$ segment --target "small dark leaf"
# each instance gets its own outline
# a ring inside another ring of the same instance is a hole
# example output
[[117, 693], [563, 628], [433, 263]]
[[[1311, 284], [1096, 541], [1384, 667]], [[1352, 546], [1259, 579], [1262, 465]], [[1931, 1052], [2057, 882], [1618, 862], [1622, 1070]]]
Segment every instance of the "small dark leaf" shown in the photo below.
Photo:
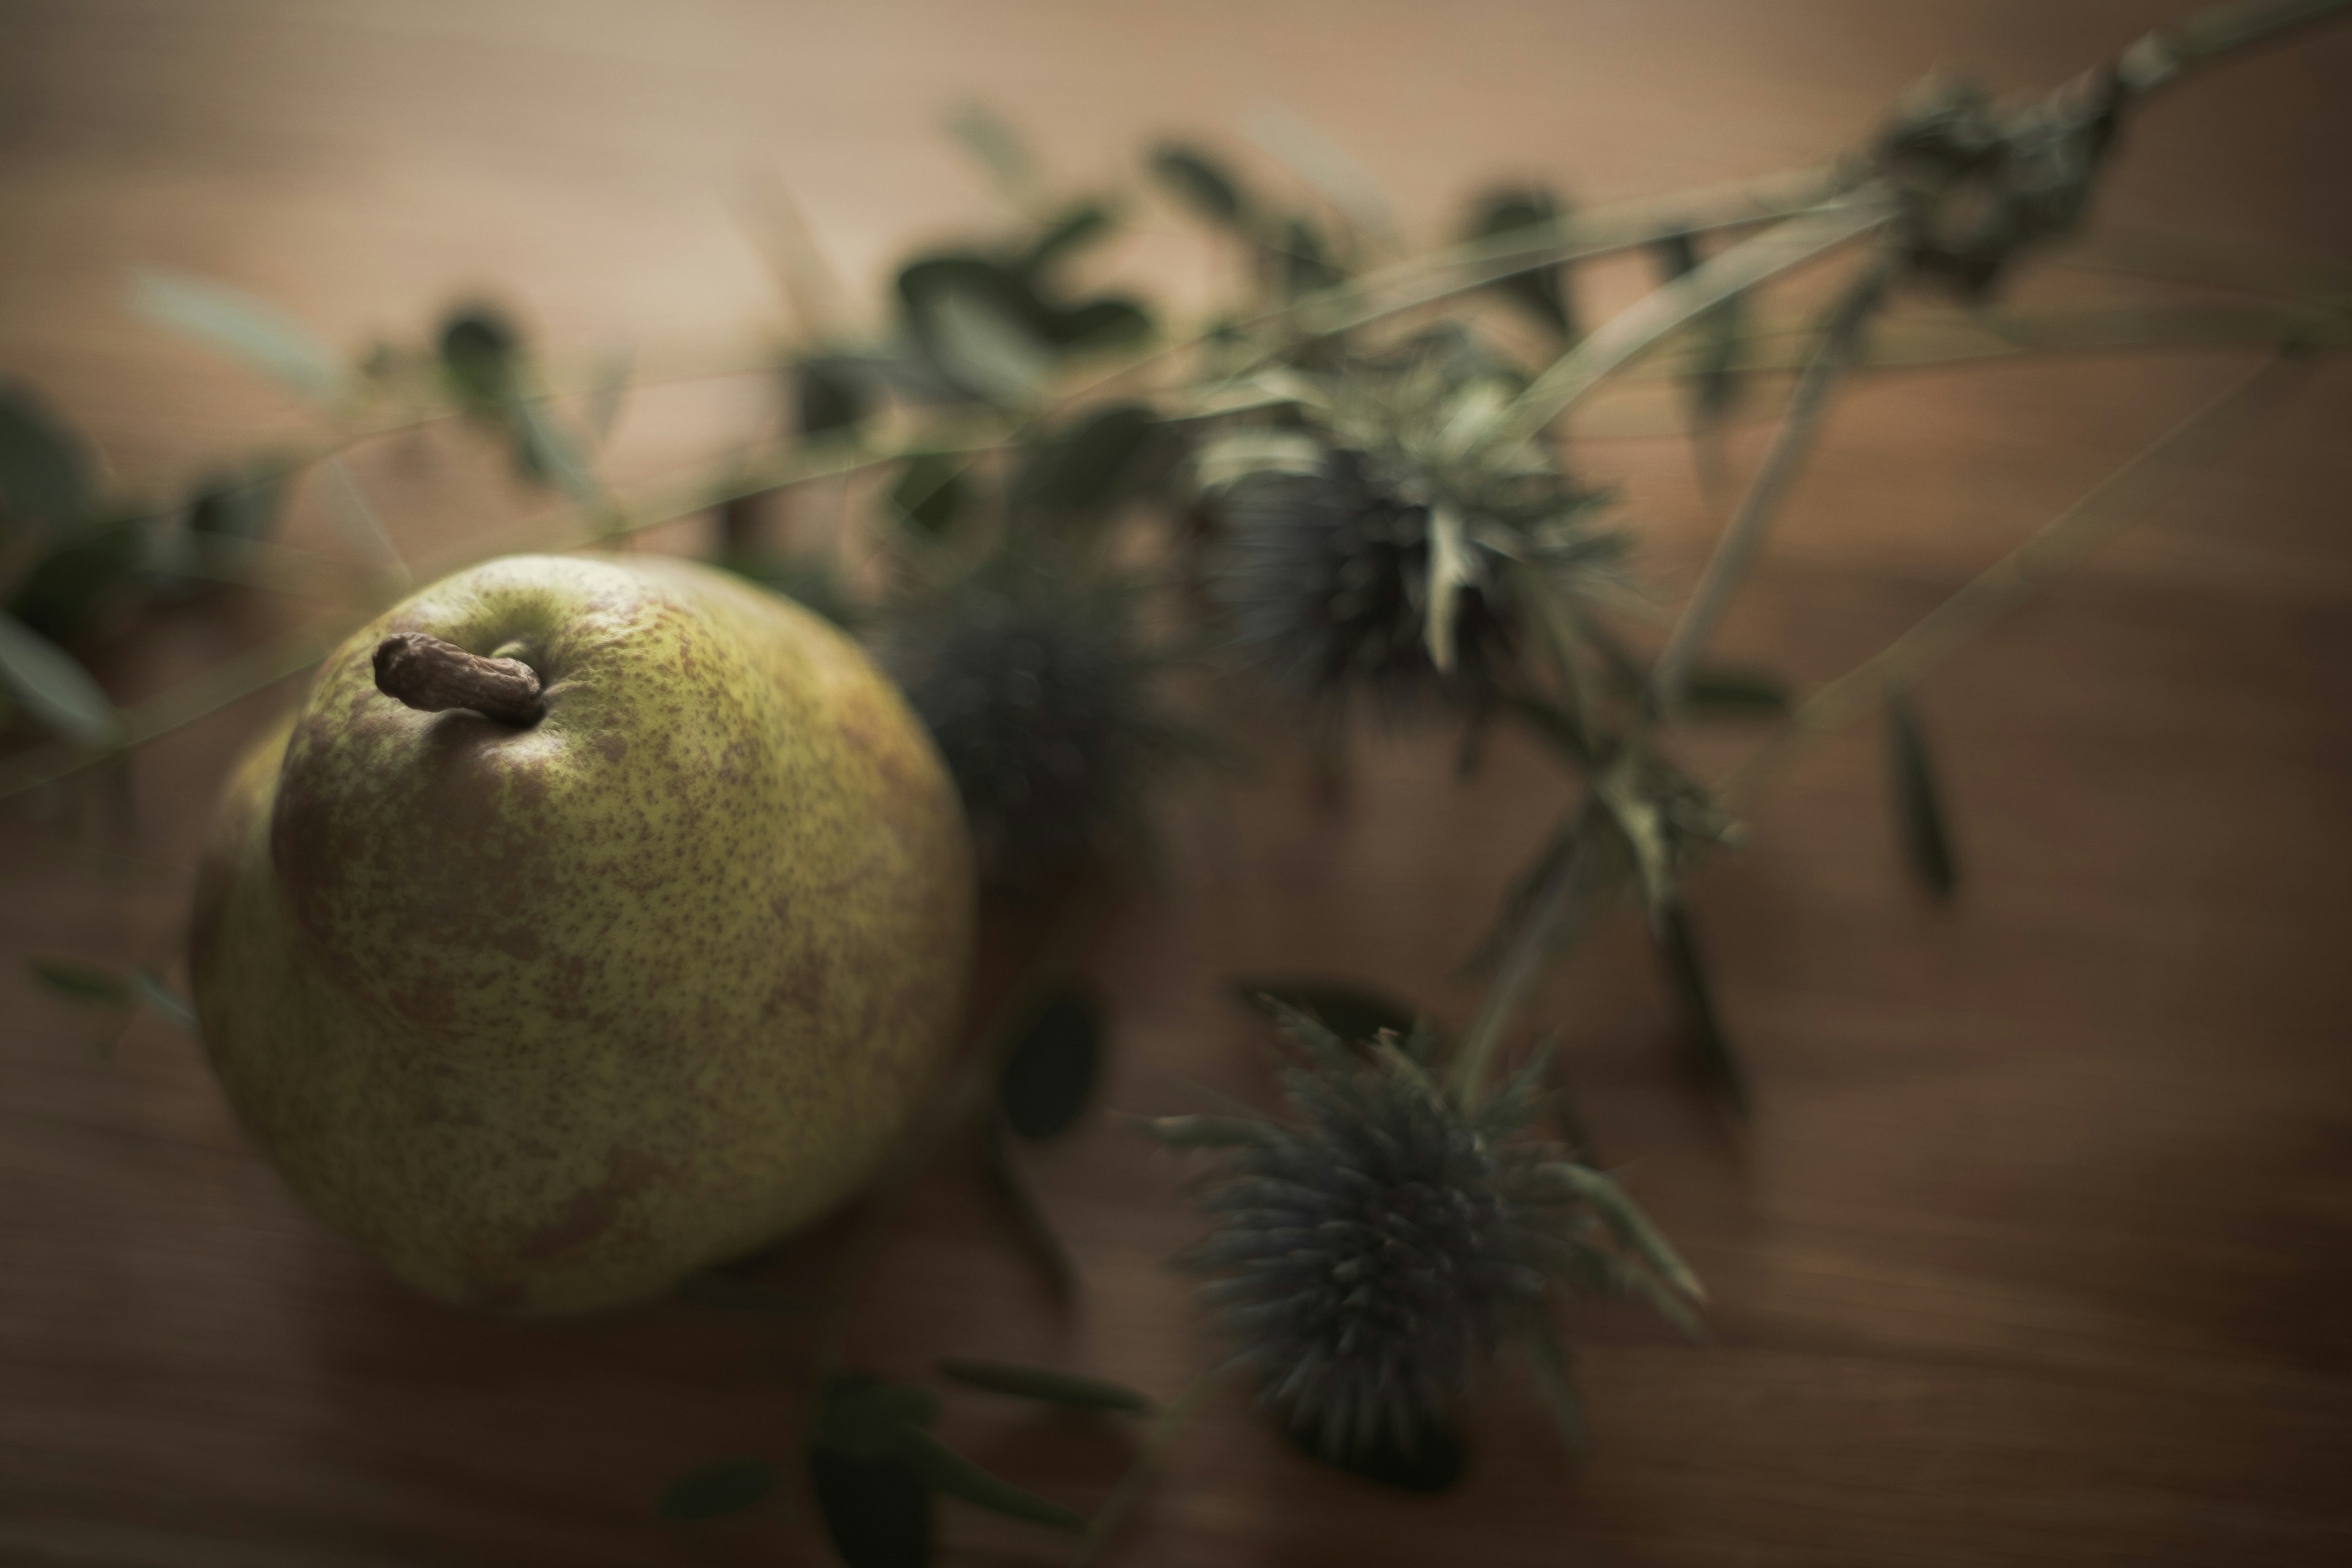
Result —
[[133, 985], [117, 971], [71, 959], [35, 957], [27, 961], [32, 973], [46, 988], [77, 1001], [127, 1007], [134, 1002]]
[[[1538, 186], [1495, 191], [1476, 204], [1467, 228], [1467, 237], [1475, 240], [1497, 238], [1523, 229], [1553, 224], [1564, 215], [1564, 206], [1552, 193]], [[1568, 287], [1568, 268], [1562, 264], [1553, 264], [1512, 275], [1493, 285], [1497, 292], [1511, 300], [1567, 342], [1580, 336]]]
[[1108, 294], [1094, 297], [1056, 314], [1049, 324], [1051, 341], [1060, 349], [1072, 353], [1104, 351], [1130, 346], [1150, 338], [1154, 329], [1152, 317], [1143, 304], [1126, 295]]
[[1065, 517], [1095, 516], [1114, 510], [1136, 487], [1132, 482], [1153, 444], [1159, 428], [1153, 410], [1142, 404], [1120, 403], [1098, 408], [1036, 447], [1015, 486], [1024, 503], [1047, 515]]
[[943, 122], [945, 130], [974, 156], [1006, 195], [1017, 201], [1024, 199], [1038, 180], [1035, 156], [1013, 128], [991, 107], [973, 101], [954, 111]]
[[217, 477], [198, 489], [191, 499], [186, 525], [191, 532], [207, 541], [239, 542], [264, 537], [272, 530], [280, 509], [285, 486], [278, 476], [271, 474], [246, 479], [229, 476]]
[[1515, 695], [1503, 698], [1502, 707], [1527, 724], [1532, 732], [1580, 767], [1590, 767], [1595, 759], [1581, 726], [1572, 714], [1552, 703], [1531, 697]]
[[1048, 221], [1014, 265], [1034, 289], [1040, 286], [1043, 274], [1061, 259], [1106, 235], [1111, 225], [1111, 211], [1104, 203], [1089, 198], [1075, 203]]
[[501, 310], [485, 303], [458, 307], [446, 318], [438, 334], [437, 346], [443, 371], [461, 402], [478, 413], [499, 411], [518, 392], [523, 341], [520, 331]]
[[[1740, 384], [1735, 371], [1741, 332], [1744, 296], [1735, 295], [1697, 316], [1690, 325], [1697, 343], [1691, 385], [1697, 423], [1703, 427], [1719, 422], [1736, 405]], [[1677, 232], [1657, 240], [1652, 248], [1663, 280], [1670, 282], [1695, 269], [1700, 260], [1693, 236]]]
[[1411, 1034], [1417, 1017], [1412, 1005], [1392, 996], [1342, 981], [1279, 975], [1239, 977], [1228, 983], [1231, 994], [1244, 1005], [1263, 1012], [1270, 1003], [1311, 1016], [1340, 1041], [1352, 1044], [1370, 1041], [1382, 1030], [1393, 1031], [1401, 1037]]
[[1958, 888], [1958, 875], [1931, 754], [1916, 712], [1904, 696], [1891, 694], [1886, 702], [1891, 768], [1898, 822], [1910, 863], [1926, 886], [1939, 899], [1949, 899]]
[[1293, 299], [1320, 291], [1344, 280], [1345, 273], [1331, 258], [1319, 229], [1309, 217], [1302, 215], [1291, 218], [1286, 228], [1281, 253], [1281, 274], [1285, 297]]
[[1268, 1123], [1246, 1119], [1190, 1114], [1145, 1119], [1142, 1125], [1147, 1134], [1172, 1148], [1225, 1148], [1262, 1146], [1277, 1141], [1281, 1134]]
[[714, 1309], [763, 1312], [790, 1315], [813, 1310], [815, 1303], [720, 1269], [701, 1269], [689, 1274], [680, 1280], [677, 1289], [680, 1298], [693, 1305]]
[[1196, 145], [1169, 141], [1157, 147], [1150, 156], [1150, 170], [1173, 195], [1202, 216], [1236, 232], [1246, 234], [1253, 228], [1253, 207], [1240, 184], [1222, 161]]
[[900, 1432], [895, 1452], [936, 1490], [1002, 1515], [1076, 1533], [1086, 1530], [1086, 1521], [1068, 1509], [1014, 1486], [950, 1448], [927, 1432], [908, 1427]]
[[105, 693], [93, 678], [71, 656], [15, 617], [0, 614], [0, 684], [43, 723], [85, 746], [105, 747], [121, 739], [121, 721]]
[[819, 356], [800, 361], [793, 368], [796, 418], [803, 437], [821, 437], [856, 430], [869, 412], [870, 396], [865, 382], [845, 360]]
[[1722, 1027], [1698, 942], [1687, 909], [1679, 898], [1670, 898], [1658, 910], [1653, 933], [1698, 1067], [1743, 1117], [1752, 1111], [1752, 1100], [1745, 1072]]
[[1693, 717], [1727, 719], [1768, 718], [1785, 713], [1790, 705], [1788, 684], [1769, 672], [1730, 666], [1699, 666], [1687, 677], [1684, 700], [1686, 711]]
[[24, 384], [0, 384], [0, 523], [10, 520], [58, 535], [80, 522], [91, 502], [91, 458], [85, 443], [41, 395]]
[[1327, 1449], [1310, 1431], [1287, 1426], [1285, 1434], [1300, 1451], [1318, 1461], [1358, 1478], [1406, 1491], [1430, 1494], [1450, 1489], [1459, 1482], [1465, 1467], [1466, 1452], [1457, 1435], [1433, 1426], [1423, 1429], [1417, 1442], [1407, 1446], [1383, 1422], [1371, 1443], [1335, 1453]]
[[845, 1568], [926, 1568], [930, 1560], [934, 1509], [931, 1487], [913, 1466], [898, 1455], [859, 1456], [819, 1444], [810, 1451], [811, 1480], [828, 1538]]
[[990, 1119], [982, 1149], [991, 1187], [1003, 1203], [1043, 1268], [1056, 1295], [1066, 1299], [1075, 1294], [1079, 1282], [1076, 1266], [1024, 1176], [1002, 1112]]
[[138, 1000], [166, 1019], [191, 1033], [197, 1033], [199, 1028], [197, 1015], [192, 1004], [173, 991], [159, 973], [143, 966], [133, 973], [133, 985]]
[[1038, 299], [1027, 277], [989, 257], [967, 250], [927, 255], [903, 267], [895, 282], [906, 331], [932, 364], [970, 396], [1016, 402], [1034, 397], [1042, 384], [1054, 340], [1055, 312]]
[[766, 1459], [746, 1458], [719, 1460], [699, 1468], [678, 1478], [665, 1489], [656, 1508], [660, 1519], [677, 1521], [699, 1521], [740, 1511], [760, 1503], [773, 1491], [780, 1477], [777, 1467]]
[[1052, 1137], [1066, 1130], [1087, 1107], [1099, 1074], [1105, 1031], [1102, 1006], [1089, 989], [1075, 985], [1050, 998], [1034, 1016], [1007, 1059], [999, 1084], [1000, 1100], [1010, 1128], [1023, 1138], [1034, 1141]]
[[902, 1429], [926, 1426], [938, 1416], [938, 1395], [919, 1386], [898, 1384], [858, 1373], [834, 1380], [820, 1395], [816, 1426], [824, 1443], [853, 1456], [874, 1457], [892, 1451]]
[[939, 538], [945, 533], [962, 510], [966, 492], [962, 479], [963, 459], [952, 456], [928, 454], [910, 458], [890, 489], [886, 500], [893, 517], [903, 525], [927, 537]]
[[1080, 1409], [1112, 1411], [1148, 1416], [1155, 1412], [1153, 1402], [1138, 1392], [1107, 1381], [1045, 1369], [979, 1361], [944, 1359], [938, 1363], [940, 1373], [975, 1388]]
[[22, 580], [7, 605], [5, 612], [53, 642], [67, 643], [93, 627], [132, 585], [141, 565], [142, 542], [139, 531], [128, 521], [110, 521], [83, 526]]

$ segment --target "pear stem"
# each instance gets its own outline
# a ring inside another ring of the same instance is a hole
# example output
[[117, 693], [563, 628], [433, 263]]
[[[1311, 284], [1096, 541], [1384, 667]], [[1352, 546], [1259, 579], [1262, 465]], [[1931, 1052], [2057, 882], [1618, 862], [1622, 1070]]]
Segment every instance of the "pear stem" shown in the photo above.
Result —
[[538, 674], [518, 659], [476, 656], [446, 640], [414, 632], [390, 635], [378, 644], [373, 655], [374, 679], [378, 689], [413, 709], [428, 712], [467, 708], [500, 722], [520, 727], [536, 723], [545, 711]]

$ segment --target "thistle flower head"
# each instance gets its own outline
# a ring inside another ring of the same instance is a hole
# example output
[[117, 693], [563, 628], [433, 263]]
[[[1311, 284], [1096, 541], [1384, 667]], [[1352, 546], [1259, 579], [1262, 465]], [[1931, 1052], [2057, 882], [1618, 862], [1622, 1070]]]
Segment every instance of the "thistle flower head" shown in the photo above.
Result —
[[1005, 553], [910, 607], [884, 642], [883, 660], [929, 731], [961, 795], [982, 866], [998, 879], [1017, 879], [1083, 853], [1136, 807], [1150, 770], [1181, 747], [1181, 731], [1160, 709], [1152, 686], [1160, 659], [1139, 645], [1132, 588], [1024, 553]]
[[1549, 1301], [1554, 1284], [1647, 1297], [1677, 1314], [1696, 1284], [1604, 1175], [1574, 1163], [1565, 1149], [1522, 1135], [1538, 1100], [1538, 1061], [1480, 1107], [1465, 1108], [1431, 1079], [1427, 1033], [1402, 1044], [1387, 1033], [1360, 1050], [1346, 1046], [1307, 1015], [1281, 1009], [1284, 1023], [1308, 1059], [1284, 1075], [1297, 1122], [1176, 1117], [1152, 1124], [1166, 1142], [1227, 1151], [1202, 1200], [1217, 1228], [1188, 1255], [1190, 1264], [1213, 1275], [1203, 1298], [1234, 1346], [1233, 1362], [1256, 1372], [1263, 1402], [1328, 1458], [1341, 1462], [1388, 1440], [1409, 1453], [1429, 1439], [1507, 1334], [1527, 1336], [1553, 1356]]
[[1525, 634], [1524, 574], [1539, 574], [1546, 591], [1575, 595], [1604, 577], [1622, 542], [1592, 521], [1602, 496], [1575, 485], [1540, 445], [1509, 441], [1497, 435], [1518, 381], [1457, 334], [1421, 341], [1386, 360], [1348, 365], [1322, 378], [1291, 377], [1307, 418], [1306, 456], [1228, 477], [1215, 506], [1223, 535], [1209, 580], [1237, 653], [1296, 696], [1324, 704], [1363, 691], [1393, 714], [1438, 700], [1482, 702], [1503, 678]]

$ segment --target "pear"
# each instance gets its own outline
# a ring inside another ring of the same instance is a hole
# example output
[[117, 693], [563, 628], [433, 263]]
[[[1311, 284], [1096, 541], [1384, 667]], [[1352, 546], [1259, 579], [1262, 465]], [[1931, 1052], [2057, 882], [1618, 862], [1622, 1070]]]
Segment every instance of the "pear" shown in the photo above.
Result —
[[300, 710], [247, 756], [229, 784], [199, 872], [190, 937], [194, 995], [207, 1053], [239, 1118], [297, 1194], [410, 1285], [447, 1301], [531, 1315], [604, 1309], [657, 1295], [692, 1268], [753, 1249], [836, 1205], [877, 1170], [940, 1066], [967, 981], [974, 895], [971, 854], [954, 792], [919, 722], [856, 647], [814, 616], [711, 570], [661, 557], [494, 560], [426, 588], [354, 636], [327, 659]]

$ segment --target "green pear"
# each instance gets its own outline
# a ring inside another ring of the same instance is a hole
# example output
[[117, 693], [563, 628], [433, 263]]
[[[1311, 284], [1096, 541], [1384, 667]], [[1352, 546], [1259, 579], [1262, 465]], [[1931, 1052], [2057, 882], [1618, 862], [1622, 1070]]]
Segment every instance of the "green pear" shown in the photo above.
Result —
[[711, 570], [663, 557], [499, 559], [424, 589], [329, 657], [304, 703], [235, 773], [203, 860], [190, 934], [194, 1000], [207, 1052], [240, 1119], [299, 1196], [413, 1286], [445, 1300], [526, 1314], [587, 1310], [656, 1296], [690, 1269], [755, 1248], [835, 1206], [876, 1172], [942, 1063], [968, 977], [973, 898], [970, 851], [956, 795], [919, 721], [854, 645], [811, 614]]

